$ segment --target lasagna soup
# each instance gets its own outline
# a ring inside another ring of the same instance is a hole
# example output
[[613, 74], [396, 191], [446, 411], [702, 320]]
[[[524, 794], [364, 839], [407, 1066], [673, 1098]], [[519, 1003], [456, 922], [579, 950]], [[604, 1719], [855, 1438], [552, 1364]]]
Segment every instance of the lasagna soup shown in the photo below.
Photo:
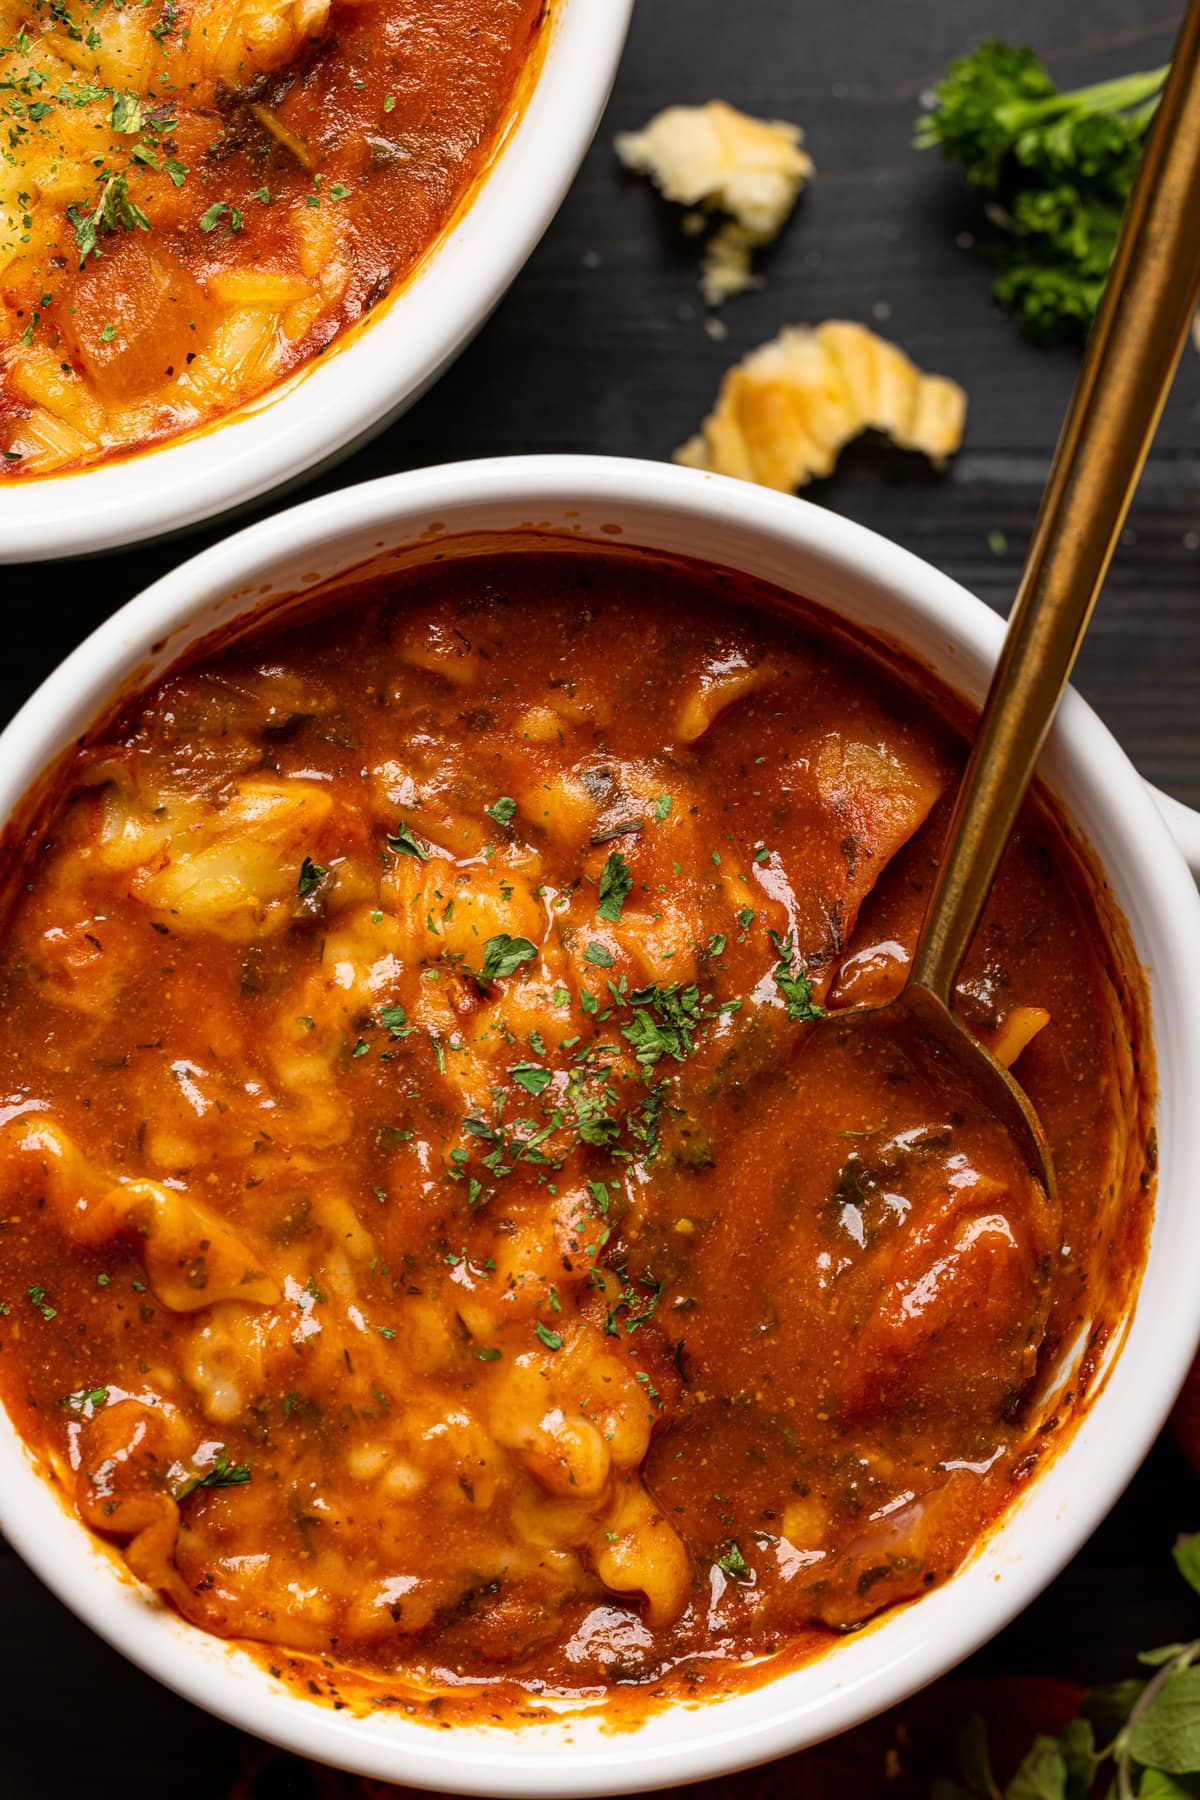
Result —
[[75, 468], [204, 425], [263, 392], [318, 353], [408, 274], [462, 201], [513, 112], [522, 78], [540, 44], [543, 0], [134, 0], [0, 0], [0, 477]]
[[1040, 803], [1026, 807], [958, 988], [963, 1017], [1023, 1081], [1049, 1131], [1060, 1185], [1053, 1204], [973, 1097], [914, 1042], [838, 1032], [838, 1008], [892, 996], [904, 979], [964, 751], [952, 703], [920, 677], [785, 597], [703, 567], [539, 542], [364, 575], [351, 590], [287, 605], [242, 635], [208, 643], [73, 750], [10, 867], [0, 991], [0, 1394], [47, 1476], [135, 1575], [201, 1628], [248, 1642], [320, 1693], [497, 1714], [534, 1696], [703, 1693], [762, 1678], [949, 1576], [1065, 1432], [1128, 1308], [1143, 1257], [1151, 1178], [1139, 983], [1066, 831]]

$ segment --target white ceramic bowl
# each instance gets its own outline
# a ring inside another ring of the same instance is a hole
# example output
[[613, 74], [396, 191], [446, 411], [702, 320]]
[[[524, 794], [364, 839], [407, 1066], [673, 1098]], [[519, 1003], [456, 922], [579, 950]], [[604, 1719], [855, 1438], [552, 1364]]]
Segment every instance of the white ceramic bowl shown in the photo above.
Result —
[[542, 236], [566, 193], [600, 121], [627, 33], [634, 0], [553, 0], [543, 64], [531, 93], [478, 188], [405, 285], [322, 356], [221, 423], [136, 455], [75, 473], [0, 482], [0, 564], [90, 554], [171, 533], [254, 499], [339, 459], [401, 414], [432, 384], [488, 317]]
[[[804, 1667], [741, 1696], [655, 1713], [637, 1731], [605, 1731], [595, 1718], [526, 1727], [439, 1730], [384, 1713], [359, 1719], [287, 1693], [245, 1654], [190, 1627], [130, 1583], [49, 1491], [0, 1415], [0, 1528], [60, 1598], [123, 1653], [177, 1691], [237, 1725], [318, 1760], [378, 1777], [456, 1793], [521, 1796], [616, 1795], [718, 1774], [805, 1746], [883, 1709], [960, 1661], [1026, 1605], [1079, 1547], [1117, 1497], [1155, 1437], [1192, 1358], [1200, 1325], [1200, 1107], [1200, 902], [1184, 861], [1132, 765], [1086, 703], [1068, 694], [1041, 764], [1046, 779], [1099, 858], [1148, 974], [1159, 1075], [1160, 1184], [1149, 1260], [1131, 1329], [1103, 1387], [1064, 1452], [1027, 1489], [1001, 1527], [949, 1582]], [[964, 695], [980, 700], [1003, 633], [1000, 618], [930, 566], [852, 523], [803, 501], [665, 465], [589, 458], [549, 457], [481, 462], [406, 474], [326, 496], [254, 526], [185, 564], [114, 615], [48, 679], [0, 738], [0, 818], [9, 816], [29, 784], [130, 678], [150, 679], [201, 634], [373, 556], [379, 546], [535, 524], [579, 536], [705, 558], [797, 591], [850, 621], [899, 641]]]

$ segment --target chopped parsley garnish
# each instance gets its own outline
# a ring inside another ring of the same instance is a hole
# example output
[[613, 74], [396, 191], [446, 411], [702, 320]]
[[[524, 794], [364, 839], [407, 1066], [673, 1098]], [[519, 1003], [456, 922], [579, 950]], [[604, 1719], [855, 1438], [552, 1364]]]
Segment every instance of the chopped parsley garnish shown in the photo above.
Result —
[[316, 889], [329, 873], [328, 868], [315, 862], [306, 855], [301, 862], [297, 883], [297, 890], [300, 898], [304, 898]]
[[46, 1301], [46, 1290], [42, 1286], [34, 1284], [26, 1290], [29, 1300], [47, 1322], [53, 1320], [57, 1315], [57, 1309]]
[[491, 1347], [478, 1347], [473, 1353], [476, 1359], [486, 1363], [501, 1359], [502, 1352], [499, 1348]]
[[251, 1470], [246, 1464], [232, 1464], [223, 1446], [213, 1466], [202, 1474], [191, 1477], [174, 1496], [178, 1503], [199, 1489], [209, 1489], [242, 1485], [249, 1483], [251, 1479]]
[[485, 809], [488, 816], [503, 827], [510, 824], [517, 810], [515, 799], [509, 796], [501, 796]]
[[617, 850], [609, 854], [600, 877], [598, 914], [602, 919], [617, 924], [621, 920], [623, 906], [633, 886], [633, 878], [628, 864]]
[[506, 934], [499, 934], [486, 941], [484, 962], [480, 971], [480, 979], [487, 981], [503, 978], [512, 974], [524, 963], [536, 959], [537, 951], [534, 945], [525, 937], [513, 937]]
[[376, 1144], [381, 1151], [388, 1153], [395, 1151], [399, 1146], [412, 1140], [415, 1134], [412, 1130], [386, 1124], [379, 1127], [376, 1133]]
[[672, 796], [668, 794], [662, 794], [656, 798], [654, 815], [655, 819], [660, 822], [666, 819], [670, 812], [672, 804]]
[[597, 1180], [589, 1179], [587, 1185], [594, 1205], [602, 1216], [607, 1215], [610, 1205], [610, 1200], [608, 1190], [604, 1182]]
[[401, 1004], [393, 1004], [380, 1008], [378, 1017], [382, 1026], [393, 1038], [403, 1039], [411, 1035], [417, 1028], [408, 1024], [406, 1011]]
[[542, 1321], [538, 1320], [535, 1324], [535, 1332], [539, 1340], [546, 1348], [556, 1352], [561, 1349], [564, 1341], [562, 1335], [546, 1326]]
[[218, 201], [209, 206], [199, 219], [199, 229], [206, 233], [210, 233], [214, 230], [221, 219], [229, 210], [229, 203], [224, 201]]
[[737, 1580], [745, 1580], [750, 1575], [750, 1569], [737, 1543], [731, 1538], [723, 1555], [716, 1559], [716, 1565], [728, 1576]]
[[631, 1046], [640, 1065], [648, 1071], [665, 1055], [681, 1063], [692, 1052], [694, 1032], [712, 1017], [708, 995], [702, 998], [696, 986], [677, 983], [662, 987], [652, 986], [632, 991], [629, 1002], [635, 1009], [632, 1021], [622, 1028], [622, 1035]]
[[512, 1066], [510, 1072], [513, 1078], [525, 1091], [536, 1097], [543, 1093], [552, 1080], [552, 1074], [548, 1069], [535, 1063], [526, 1062]]
[[79, 206], [69, 206], [65, 211], [74, 231], [82, 269], [89, 255], [99, 256], [99, 235], [120, 230], [150, 230], [150, 221], [145, 213], [129, 196], [127, 175], [102, 171], [104, 183], [97, 206], [90, 212]]
[[136, 136], [143, 128], [142, 100], [137, 94], [130, 92], [118, 92], [114, 95], [110, 118], [111, 128], [117, 133]]
[[794, 968], [795, 957], [793, 933], [783, 940], [772, 930], [769, 934], [779, 959], [772, 972], [774, 980], [786, 1005], [787, 1015], [790, 1020], [805, 1021], [817, 1019], [824, 1016], [824, 1008], [812, 999], [812, 983], [803, 965]]
[[106, 1405], [109, 1397], [109, 1390], [105, 1385], [88, 1390], [79, 1390], [66, 1395], [59, 1404], [66, 1410], [78, 1416], [85, 1416]]
[[592, 940], [586, 947], [584, 951], [584, 960], [593, 966], [604, 968], [613, 966], [615, 960], [612, 953], [601, 943]]
[[429, 854], [413, 836], [407, 824], [402, 821], [395, 832], [387, 837], [387, 846], [393, 853], [409, 855], [420, 861], [429, 861]]

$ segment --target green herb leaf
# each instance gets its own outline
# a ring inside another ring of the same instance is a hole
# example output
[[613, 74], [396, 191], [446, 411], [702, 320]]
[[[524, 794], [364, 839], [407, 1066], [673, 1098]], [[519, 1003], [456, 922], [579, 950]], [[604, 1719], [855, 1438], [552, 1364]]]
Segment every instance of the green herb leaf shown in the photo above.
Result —
[[1097, 1754], [1093, 1730], [1090, 1721], [1083, 1718], [1076, 1718], [1067, 1722], [1060, 1734], [1059, 1745], [1067, 1770], [1067, 1800], [1087, 1800], [1093, 1786], [1100, 1759]]
[[1187, 1646], [1178, 1642], [1139, 1653], [1137, 1659], [1139, 1663], [1151, 1668], [1156, 1668], [1164, 1666], [1176, 1658]]
[[509, 796], [501, 796], [485, 809], [488, 816], [502, 826], [508, 826], [511, 822], [517, 809], [515, 799]]
[[52, 1321], [57, 1315], [57, 1309], [47, 1301], [45, 1288], [35, 1283], [27, 1288], [27, 1296], [29, 1300], [47, 1322]]
[[1194, 1800], [1196, 1785], [1194, 1781], [1185, 1786], [1163, 1771], [1152, 1769], [1144, 1769], [1137, 1791], [1137, 1800]]
[[1195, 1591], [1200, 1592], [1200, 1533], [1189, 1535], [1181, 1535], [1175, 1542], [1172, 1553], [1177, 1568], [1182, 1576]]
[[666, 819], [670, 813], [673, 797], [669, 794], [663, 794], [658, 796], [655, 802], [654, 818], [660, 822]]
[[737, 1543], [731, 1538], [724, 1553], [716, 1559], [716, 1566], [733, 1579], [741, 1581], [749, 1577], [750, 1569]]
[[556, 1352], [562, 1348], [563, 1338], [560, 1334], [544, 1325], [539, 1319], [535, 1324], [535, 1333], [543, 1345], [552, 1351]]
[[134, 92], [118, 92], [114, 94], [110, 117], [110, 125], [115, 132], [126, 135], [135, 135], [143, 129], [142, 99]]
[[537, 955], [536, 947], [526, 938], [499, 934], [486, 941], [484, 961], [480, 973], [480, 978], [487, 981], [504, 978], [512, 974], [525, 962], [535, 960]]
[[606, 1184], [598, 1180], [588, 1179], [587, 1184], [594, 1205], [599, 1213], [604, 1217], [608, 1214], [610, 1206], [610, 1198]]
[[811, 981], [802, 965], [795, 969], [794, 938], [790, 933], [786, 940], [781, 940], [776, 932], [770, 931], [770, 936], [779, 958], [772, 973], [774, 981], [784, 1000], [789, 1020], [807, 1022], [824, 1016], [824, 1008], [814, 1001]]
[[415, 838], [407, 824], [402, 821], [394, 833], [387, 836], [387, 846], [393, 853], [409, 855], [422, 862], [430, 860], [429, 854]]
[[397, 1003], [381, 1007], [378, 1014], [381, 1025], [393, 1038], [401, 1040], [413, 1034], [416, 1028], [408, 1024], [405, 1008]]
[[223, 1446], [214, 1464], [203, 1473], [190, 1478], [174, 1496], [178, 1503], [197, 1490], [243, 1485], [251, 1481], [251, 1471], [248, 1465], [232, 1464]]
[[612, 953], [601, 943], [594, 941], [588, 944], [584, 951], [584, 960], [591, 965], [598, 967], [609, 967], [613, 966], [615, 959]]
[[109, 1390], [105, 1385], [88, 1390], [78, 1390], [67, 1395], [60, 1403], [66, 1410], [76, 1415], [88, 1415], [108, 1404]]
[[1138, 1762], [1170, 1774], [1181, 1774], [1200, 1771], [1200, 1667], [1188, 1667], [1169, 1675], [1160, 1690], [1131, 1728], [1129, 1743], [1131, 1753]]
[[999, 1791], [992, 1772], [986, 1725], [980, 1714], [974, 1713], [969, 1716], [960, 1733], [958, 1746], [960, 1770], [969, 1788], [991, 1800], [999, 1800]]
[[1034, 53], [991, 39], [952, 65], [936, 88], [936, 107], [917, 121], [916, 142], [920, 148], [936, 147], [963, 166], [969, 182], [988, 196], [992, 232], [979, 245], [999, 265], [993, 293], [1032, 337], [1084, 339], [1094, 317], [1116, 243], [1121, 218], [1166, 71], [1162, 69], [1126, 75], [1072, 92], [1060, 93]]
[[628, 864], [619, 852], [613, 851], [608, 856], [600, 877], [598, 915], [609, 922], [616, 923], [620, 921], [624, 903], [633, 886], [633, 878]]
[[1046, 1736], [1039, 1736], [1019, 1767], [1014, 1777], [1005, 1790], [1005, 1800], [1067, 1800], [1067, 1767], [1058, 1739]]
[[528, 1062], [515, 1065], [510, 1069], [510, 1073], [519, 1086], [532, 1095], [539, 1096], [551, 1082], [552, 1076], [549, 1070], [535, 1063]]
[[300, 867], [297, 883], [298, 896], [304, 898], [316, 889], [329, 873], [328, 868], [315, 862], [306, 855]]
[[1143, 1680], [1131, 1679], [1094, 1687], [1085, 1694], [1079, 1709], [1082, 1716], [1092, 1724], [1097, 1742], [1111, 1743], [1123, 1728], [1146, 1686]]

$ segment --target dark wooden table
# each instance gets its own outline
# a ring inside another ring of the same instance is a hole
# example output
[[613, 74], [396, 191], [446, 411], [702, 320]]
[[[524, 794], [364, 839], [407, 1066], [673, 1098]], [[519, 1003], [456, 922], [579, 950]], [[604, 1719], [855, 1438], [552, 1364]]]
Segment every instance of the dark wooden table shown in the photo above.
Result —
[[[1077, 362], [1072, 351], [1031, 348], [990, 305], [988, 268], [961, 242], [972, 212], [957, 172], [909, 148], [919, 97], [950, 59], [992, 33], [1035, 45], [1059, 81], [1070, 86], [1165, 60], [1181, 9], [1176, 0], [840, 0], [642, 0], [620, 77], [598, 140], [555, 224], [489, 325], [435, 391], [382, 438], [307, 490], [315, 491], [418, 465], [482, 455], [563, 449], [665, 458], [705, 413], [726, 365], [789, 322], [849, 317], [885, 330], [924, 367], [957, 377], [970, 392], [966, 445], [946, 476], [876, 442], [857, 443], [811, 497], [908, 545], [1002, 610], [1008, 604]], [[10, 1554], [0, 1554], [0, 1798], [7, 1800], [164, 1794], [172, 1800], [223, 1800], [246, 1749], [235, 1734], [157, 1688], [79, 1626]], [[1148, 778], [1200, 805], [1200, 355], [1189, 347], [1081, 664], [1079, 684]], [[610, 140], [669, 102], [713, 97], [804, 124], [819, 174], [766, 265], [768, 286], [726, 308], [727, 340], [707, 336], [695, 284], [696, 260], [673, 211], [617, 167]], [[1200, 1527], [1200, 1486], [1164, 1439], [1098, 1534], [1043, 1598], [974, 1660], [977, 1671], [1111, 1679], [1130, 1672], [1136, 1650], [1200, 1630], [1200, 1610], [1173, 1573], [1168, 1550], [1176, 1531]], [[112, 609], [219, 530], [97, 561], [4, 570], [0, 585], [17, 628], [0, 671], [0, 705], [6, 715], [53, 664]], [[283, 1762], [269, 1776], [271, 1795], [308, 1795], [310, 1776]]]

